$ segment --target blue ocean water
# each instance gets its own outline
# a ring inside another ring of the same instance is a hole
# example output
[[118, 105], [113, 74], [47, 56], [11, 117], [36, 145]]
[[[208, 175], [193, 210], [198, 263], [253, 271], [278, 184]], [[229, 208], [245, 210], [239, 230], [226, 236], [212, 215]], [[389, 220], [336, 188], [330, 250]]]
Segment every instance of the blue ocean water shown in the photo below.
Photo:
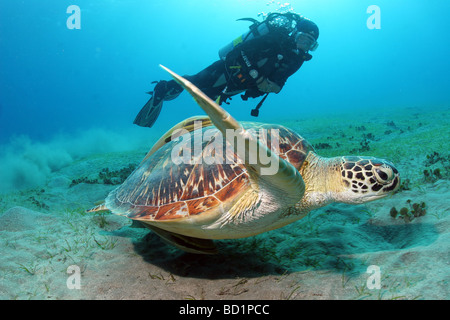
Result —
[[[234, 21], [243, 17], [257, 18], [257, 13], [277, 10], [280, 5], [269, 1], [243, 0], [212, 1], [200, 0], [181, 1], [177, 0], [131, 1], [120, 0], [90, 1], [85, 0], [47, 1], [0, 1], [0, 112], [1, 142], [7, 142], [11, 135], [27, 134], [34, 139], [49, 137], [56, 133], [92, 127], [128, 127], [148, 97], [143, 93], [152, 89], [151, 81], [169, 78], [157, 65], [162, 63], [181, 74], [193, 74], [218, 59], [218, 50], [247, 29], [248, 23]], [[294, 11], [312, 19], [320, 28], [319, 48], [311, 61], [306, 63], [289, 81], [280, 94], [271, 96], [265, 105], [261, 117], [269, 119], [280, 113], [302, 113], [311, 110], [326, 113], [331, 109], [363, 107], [446, 104], [450, 99], [448, 94], [450, 63], [448, 57], [450, 38], [445, 34], [450, 25], [447, 15], [450, 8], [449, 1], [396, 0], [359, 1], [306, 0], [289, 2]], [[198, 112], [187, 102], [189, 98], [185, 93], [182, 98], [166, 106], [158, 123], [161, 127]], [[66, 22], [70, 15], [65, 12], [71, 4], [81, 8], [81, 29], [68, 30]], [[366, 12], [369, 5], [377, 5], [381, 10], [381, 29], [369, 30], [366, 23], [370, 15]], [[241, 118], [248, 118], [250, 109], [259, 101], [242, 102], [237, 97], [230, 106]]]
[[[170, 0], [135, 1], [115, 0], [94, 1], [82, 0], [48, 0], [44, 1], [0, 1], [0, 151], [13, 148], [42, 141], [51, 141], [55, 136], [69, 134], [76, 135], [90, 129], [118, 132], [125, 130], [141, 134], [162, 132], [184, 118], [202, 113], [186, 92], [177, 99], [166, 103], [156, 125], [151, 129], [141, 128], [132, 124], [134, 118], [149, 97], [145, 92], [153, 89], [152, 81], [170, 78], [158, 65], [162, 64], [181, 74], [195, 74], [218, 59], [218, 51], [235, 38], [248, 30], [249, 23], [235, 20], [245, 17], [258, 18], [258, 14], [291, 9], [316, 22], [320, 29], [319, 48], [313, 54], [313, 58], [288, 80], [281, 93], [270, 95], [263, 107], [259, 120], [268, 122], [277, 118], [299, 118], [311, 112], [320, 116], [347, 110], [367, 110], [368, 114], [382, 108], [448, 105], [450, 98], [448, 93], [450, 64], [448, 57], [450, 38], [445, 34], [450, 25], [447, 15], [450, 5], [447, 0], [424, 1], [420, 0], [374, 1], [348, 0], [344, 1], [324, 0], [293, 1], [286, 3], [264, 0], [190, 1]], [[250, 111], [260, 100], [254, 99], [244, 102], [237, 95], [228, 108], [238, 120], [251, 120]], [[80, 8], [80, 29], [69, 29], [67, 23], [73, 12], [67, 9], [73, 4]], [[373, 13], [367, 9], [374, 4], [380, 9], [380, 29], [370, 29], [367, 24]], [[17, 156], [10, 156], [11, 163]]]

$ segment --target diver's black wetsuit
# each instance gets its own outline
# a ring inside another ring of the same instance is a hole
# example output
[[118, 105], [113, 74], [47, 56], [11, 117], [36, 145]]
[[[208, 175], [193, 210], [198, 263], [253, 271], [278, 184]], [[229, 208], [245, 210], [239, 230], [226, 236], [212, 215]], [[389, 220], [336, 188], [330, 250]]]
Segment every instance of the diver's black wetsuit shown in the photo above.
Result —
[[[227, 54], [225, 61], [221, 60], [215, 62], [195, 75], [183, 76], [202, 90], [207, 95], [215, 101], [220, 95], [220, 103], [224, 102], [232, 96], [245, 91], [245, 95], [242, 96], [243, 99], [259, 97], [267, 93], [259, 90], [256, 83], [261, 77], [269, 80], [277, 84], [281, 89], [284, 85], [289, 77], [297, 71], [302, 65], [304, 61], [308, 61], [312, 58], [310, 54], [298, 50], [295, 43], [291, 37], [284, 33], [269, 33], [269, 34], [250, 40], [244, 42]], [[258, 75], [255, 79], [251, 77], [250, 70], [256, 70]], [[179, 85], [180, 93], [183, 89]], [[175, 85], [174, 82], [169, 85]]]
[[[221, 104], [225, 102], [233, 96], [245, 92], [241, 96], [243, 100], [264, 96], [255, 109], [251, 110], [251, 115], [257, 117], [260, 107], [270, 93], [279, 93], [289, 77], [297, 71], [305, 61], [309, 61], [313, 57], [307, 52], [316, 50], [319, 30], [316, 24], [310, 20], [294, 13], [271, 13], [262, 22], [249, 18], [238, 19], [253, 21], [249, 31], [233, 41], [219, 51], [220, 59], [195, 75], [185, 75], [184, 77], [196, 86], [212, 99]], [[152, 96], [137, 115], [133, 123], [145, 127], [152, 127], [161, 112], [163, 102], [173, 100], [184, 90], [176, 81], [157, 81], [153, 91], [149, 92]]]

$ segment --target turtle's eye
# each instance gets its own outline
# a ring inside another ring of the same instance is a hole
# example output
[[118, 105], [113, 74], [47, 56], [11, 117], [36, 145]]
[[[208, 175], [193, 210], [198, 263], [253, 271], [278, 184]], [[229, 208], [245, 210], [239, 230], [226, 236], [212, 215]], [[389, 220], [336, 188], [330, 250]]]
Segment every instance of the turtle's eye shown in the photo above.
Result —
[[379, 183], [383, 184], [387, 184], [391, 182], [394, 177], [394, 173], [392, 169], [390, 167], [382, 166], [376, 166], [373, 171], [376, 178]]

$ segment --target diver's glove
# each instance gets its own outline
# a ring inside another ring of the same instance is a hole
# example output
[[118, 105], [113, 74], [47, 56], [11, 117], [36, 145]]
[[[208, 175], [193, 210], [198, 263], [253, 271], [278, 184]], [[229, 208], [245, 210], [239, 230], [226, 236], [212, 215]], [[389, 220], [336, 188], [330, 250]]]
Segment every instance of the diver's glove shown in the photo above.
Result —
[[256, 98], [261, 96], [265, 94], [265, 93], [258, 90], [258, 88], [254, 87], [251, 88], [246, 90], [244, 95], [241, 95], [242, 100], [246, 101], [250, 98]]
[[281, 91], [281, 87], [279, 85], [272, 81], [267, 78], [261, 78], [257, 80], [257, 86], [259, 91], [266, 93], [278, 93]]

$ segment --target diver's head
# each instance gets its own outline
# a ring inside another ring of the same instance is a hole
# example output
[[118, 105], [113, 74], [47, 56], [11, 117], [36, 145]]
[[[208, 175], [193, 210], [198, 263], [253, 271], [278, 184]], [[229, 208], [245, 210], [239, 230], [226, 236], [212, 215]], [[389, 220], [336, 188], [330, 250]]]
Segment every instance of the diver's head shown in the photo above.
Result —
[[313, 51], [317, 49], [318, 45], [317, 40], [319, 36], [319, 30], [316, 24], [310, 20], [303, 17], [298, 23], [296, 27], [297, 31], [295, 37], [295, 41], [298, 49], [304, 52]]

